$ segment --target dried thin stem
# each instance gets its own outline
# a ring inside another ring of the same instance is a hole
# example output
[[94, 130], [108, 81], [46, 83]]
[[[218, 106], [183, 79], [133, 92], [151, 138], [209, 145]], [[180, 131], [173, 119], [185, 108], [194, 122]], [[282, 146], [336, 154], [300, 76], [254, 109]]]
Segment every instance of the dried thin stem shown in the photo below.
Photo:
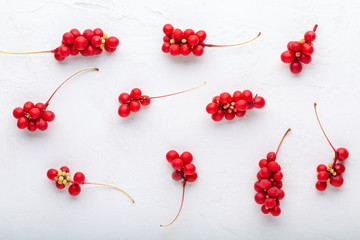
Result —
[[259, 34], [254, 38], [248, 41], [242, 43], [229, 45], [221, 45], [207, 44], [203, 44], [203, 46], [208, 47], [230, 47], [243, 45], [251, 42], [257, 39], [261, 34], [261, 32], [259, 32]]
[[325, 132], [319, 119], [316, 106], [317, 106], [317, 103], [314, 103], [314, 107], [317, 120], [324, 135], [326, 139], [334, 151], [336, 155], [337, 151], [336, 150], [330, 141]]
[[150, 99], [154, 99], [159, 98], [167, 97], [183, 93], [194, 90], [203, 86], [207, 83], [205, 82], [199, 86], [186, 90], [179, 92], [174, 93], [160, 96], [152, 97], [150, 97]]
[[277, 155], [281, 145], [283, 141], [286, 136], [291, 130], [291, 128], [289, 128], [285, 133], [281, 140], [277, 149], [276, 154]]
[[116, 189], [122, 192], [128, 196], [132, 201], [134, 203], [135, 201], [128, 193], [121, 189], [117, 187], [111, 185], [99, 183], [96, 183], [84, 182], [84, 184], [88, 184], [95, 185], [104, 186]]

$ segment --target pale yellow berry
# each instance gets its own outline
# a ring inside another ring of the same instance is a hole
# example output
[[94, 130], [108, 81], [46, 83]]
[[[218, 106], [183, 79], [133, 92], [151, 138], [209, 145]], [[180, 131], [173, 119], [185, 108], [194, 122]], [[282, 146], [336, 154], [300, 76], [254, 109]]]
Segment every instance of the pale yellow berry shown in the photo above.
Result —
[[330, 177], [327, 181], [328, 184], [330, 181]]
[[68, 176], [66, 178], [67, 181], [71, 180], [71, 178], [72, 177]]
[[108, 36], [108, 34], [106, 33], [105, 34], [104, 32], [103, 37], [105, 40]]
[[66, 172], [62, 172], [62, 176], [66, 176]]
[[104, 45], [100, 45], [100, 49], [104, 49]]
[[305, 42], [305, 40], [304, 39], [300, 39], [299, 42], [299, 43], [304, 44]]
[[63, 184], [67, 185], [65, 184], [67, 184], [67, 180], [63, 180]]
[[62, 176], [61, 177], [60, 175], [59, 180], [61, 183], [64, 179], [64, 177]]
[[101, 38], [101, 42], [104, 44], [106, 41], [104, 38]]
[[174, 38], [173, 40], [172, 38], [170, 41], [170, 44], [174, 44], [175, 42]]
[[338, 174], [335, 172], [333, 172], [333, 176], [336, 176]]
[[66, 176], [70, 176], [70, 173], [66, 173]]
[[334, 173], [334, 170], [332, 169], [330, 169], [330, 173]]
[[186, 43], [187, 42], [185, 38], [181, 40], [182, 43]]
[[327, 165], [330, 167], [328, 168], [332, 168], [332, 164]]
[[62, 175], [62, 171], [60, 170], [59, 169], [57, 175], [60, 176]]
[[62, 182], [60, 181], [58, 181], [58, 184], [62, 184]]

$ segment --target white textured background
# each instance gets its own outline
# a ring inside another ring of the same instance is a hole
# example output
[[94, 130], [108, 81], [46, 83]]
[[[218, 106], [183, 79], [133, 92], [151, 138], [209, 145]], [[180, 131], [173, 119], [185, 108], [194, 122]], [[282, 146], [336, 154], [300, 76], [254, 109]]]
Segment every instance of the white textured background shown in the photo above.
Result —
[[[21, 56], [1, 55], [0, 76], [0, 177], [0, 239], [356, 239], [360, 232], [359, 187], [359, 100], [360, 2], [355, 0], [344, 1], [237, 1], [117, 1], [113, 0], [75, 1], [4, 1], [0, 2], [0, 50], [19, 51], [52, 49], [60, 43], [62, 34], [74, 27], [81, 29], [101, 27], [121, 40], [116, 54], [93, 57], [71, 57], [59, 64], [51, 55]], [[253, 199], [258, 160], [275, 150], [282, 135], [289, 126], [293, 129], [284, 143], [278, 157], [284, 173], [285, 199], [281, 202], [282, 214], [277, 218], [263, 215]], [[206, 43], [234, 43], [250, 39], [261, 31], [261, 38], [246, 46], [226, 49], [206, 49], [202, 57], [172, 57], [161, 52], [164, 23], [170, 23], [181, 29], [206, 30], [208, 37]], [[56, 118], [47, 131], [32, 133], [17, 129], [11, 110], [29, 100], [36, 102], [46, 100], [59, 83], [76, 71], [87, 67], [99, 67], [102, 71], [85, 73], [70, 82], [54, 97], [49, 109], [55, 112]], [[252, 110], [244, 119], [214, 123], [204, 109], [213, 97], [223, 91], [232, 91], [248, 89], [265, 97], [267, 104], [263, 110]], [[339, 189], [328, 188], [325, 193], [315, 191], [316, 167], [319, 163], [330, 163], [333, 155], [316, 122], [312, 106], [316, 100], [319, 104], [319, 113], [329, 136], [336, 147], [345, 146], [351, 154], [346, 163], [345, 184]], [[77, 198], [73, 198], [64, 190], [57, 190], [46, 177], [47, 168], [57, 168], [67, 164], [72, 172], [83, 171], [88, 180], [113, 184], [126, 189], [137, 201], [133, 205], [126, 196], [112, 189], [86, 186]], [[192, 152], [199, 175], [198, 181], [187, 188], [183, 210], [177, 222], [169, 228], [160, 228], [158, 224], [166, 224], [175, 216], [181, 200], [181, 184], [171, 179], [172, 170], [164, 156], [169, 149]], [[300, 39], [315, 23], [319, 24], [312, 63], [304, 68], [299, 76], [293, 76], [279, 58], [288, 41]], [[204, 81], [209, 82], [206, 86], [193, 92], [165, 99], [154, 100], [150, 106], [126, 119], [120, 119], [117, 113], [119, 94], [138, 86], [145, 94], [156, 96], [197, 86]]]

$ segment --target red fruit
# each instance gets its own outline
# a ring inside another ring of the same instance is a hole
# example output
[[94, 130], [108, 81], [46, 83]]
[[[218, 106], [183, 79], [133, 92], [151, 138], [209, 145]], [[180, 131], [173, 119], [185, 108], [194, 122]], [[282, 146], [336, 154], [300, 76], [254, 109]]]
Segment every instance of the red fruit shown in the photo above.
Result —
[[197, 31], [199, 32], [196, 32], [197, 37], [199, 38], [199, 42], [201, 43], [206, 39], [206, 35], [207, 36], [205, 31], [201, 30]]
[[170, 42], [171, 38], [167, 36], [164, 36], [163, 39], [164, 42]]
[[255, 182], [254, 187], [255, 191], [258, 192], [263, 191], [263, 189], [260, 185], [260, 181], [256, 181], [258, 182]]
[[180, 46], [177, 44], [171, 44], [170, 48], [169, 46], [169, 51], [171, 55], [175, 56], [180, 54], [181, 50]]
[[179, 171], [175, 170], [172, 174], [172, 176], [173, 180], [178, 181], [180, 181], [182, 178], [181, 171]]
[[194, 30], [190, 29], [187, 29], [185, 30], [183, 36], [184, 34], [184, 38], [188, 40], [189, 37], [195, 34]]
[[50, 180], [54, 180], [54, 179], [57, 175], [58, 171], [55, 169], [49, 169], [47, 172], [47, 176]]
[[35, 120], [39, 118], [41, 115], [41, 111], [37, 108], [33, 107], [35, 108], [32, 108], [29, 112], [31, 119]]
[[271, 161], [270, 163], [269, 161], [267, 168], [268, 166], [268, 169], [272, 172], [276, 172], [280, 170], [280, 168], [279, 164], [275, 161]]
[[179, 154], [174, 150], [170, 150], [166, 155], [166, 158], [169, 163], [172, 163], [173, 160], [177, 158], [179, 158]]
[[118, 112], [119, 116], [124, 118], [130, 115], [130, 108], [129, 104], [121, 104], [118, 110]]
[[73, 35], [74, 39], [75, 39], [81, 35], [80, 31], [77, 29], [73, 29], [69, 32]]
[[66, 166], [64, 166], [59, 169], [62, 171], [68, 173], [70, 172], [69, 168]]
[[295, 52], [299, 52], [302, 48], [302, 44], [301, 43], [297, 41], [293, 41], [291, 45], [290, 44], [291, 51]]
[[91, 44], [92, 46], [97, 48], [101, 46], [102, 43], [101, 38], [100, 36], [95, 35], [91, 40]]
[[213, 96], [212, 102], [214, 103], [218, 103], [219, 101], [219, 96], [215, 96], [214, 98]]
[[141, 106], [140, 102], [135, 100], [133, 101], [131, 101], [130, 104], [130, 109], [132, 112], [136, 112], [140, 110]]
[[188, 39], [188, 41], [187, 39], [189, 45], [194, 47], [195, 46], [199, 43], [199, 39], [197, 35], [191, 35]]
[[260, 187], [264, 189], [269, 189], [271, 186], [272, 185], [270, 180], [268, 179], [261, 179], [260, 182]]
[[290, 63], [294, 61], [295, 57], [294, 53], [293, 52], [288, 50], [288, 51], [283, 52], [281, 55], [281, 61], [283, 61], [285, 63]]
[[85, 50], [88, 46], [88, 41], [84, 36], [80, 36], [76, 38], [74, 42], [74, 47], [75, 45], [76, 49], [80, 51]]
[[122, 103], [126, 103], [130, 102], [131, 98], [129, 94], [127, 93], [121, 93], [119, 96], [119, 102]]
[[270, 187], [267, 191], [267, 193], [269, 196], [270, 197], [276, 198], [277, 197], [279, 193], [279, 189], [276, 187]]
[[36, 126], [39, 130], [44, 131], [48, 128], [48, 124], [44, 119], [40, 118], [36, 120]]
[[274, 198], [267, 198], [264, 203], [267, 208], [270, 209], [274, 208], [276, 206], [276, 202]]
[[275, 161], [276, 159], [276, 153], [273, 152], [269, 152], [267, 155], [267, 159], [270, 163], [270, 161]]
[[197, 180], [198, 176], [198, 175], [195, 171], [195, 173], [186, 177], [186, 181], [191, 182], [193, 182]]
[[70, 54], [70, 48], [67, 46], [63, 45], [59, 47], [59, 54], [63, 57], [65, 58], [69, 56]]
[[13, 116], [16, 118], [20, 118], [18, 117], [24, 116], [24, 110], [20, 107], [18, 107], [13, 110]]
[[257, 192], [254, 197], [256, 203], [261, 204], [263, 204], [265, 201], [266, 197], [266, 193], [264, 192]]
[[260, 174], [260, 170], [257, 174], [257, 179], [260, 181], [262, 178]]
[[18, 118], [17, 125], [19, 129], [24, 129], [28, 126], [29, 122], [27, 118], [23, 116], [22, 116]]
[[94, 32], [90, 29], [86, 29], [83, 33], [83, 37], [85, 37], [88, 41], [92, 41], [91, 40], [94, 35]]
[[33, 132], [37, 130], [37, 127], [35, 122], [33, 121], [29, 121], [28, 126], [27, 127], [30, 132]]
[[321, 182], [326, 182], [328, 180], [329, 176], [329, 174], [325, 171], [320, 171], [317, 175], [318, 180]]
[[279, 216], [281, 214], [281, 210], [280, 207], [276, 206], [275, 207], [271, 209], [271, 214], [274, 216]]
[[293, 42], [294, 41], [290, 41], [289, 43], [288, 41], [287, 48], [289, 50], [291, 50], [291, 46]]
[[244, 100], [240, 100], [236, 102], [235, 107], [238, 111], [246, 111], [248, 106], [248, 102]]
[[151, 100], [149, 96], [145, 95], [144, 95], [140, 101], [140, 103], [144, 106], [148, 106], [151, 102]]
[[277, 189], [281, 189], [283, 185], [282, 182], [283, 181], [274, 181], [273, 184], [273, 186], [279, 188]]
[[95, 49], [92, 45], [88, 45], [88, 46], [85, 51], [87, 56], [94, 56], [95, 54]]
[[237, 111], [236, 114], [236, 116], [240, 118], [244, 116], [246, 113], [246, 111]]
[[344, 181], [343, 177], [342, 176], [338, 174], [338, 175], [335, 176], [331, 176], [330, 179], [330, 184], [334, 186], [335, 187], [341, 187]]
[[81, 172], [76, 172], [73, 177], [74, 184], [84, 184], [85, 180], [85, 175]]
[[175, 170], [179, 170], [183, 167], [184, 163], [183, 162], [180, 158], [177, 158], [173, 160], [171, 164], [172, 164], [172, 166]]
[[184, 164], [188, 164], [192, 162], [193, 161], [193, 157], [191, 153], [186, 151], [184, 152], [180, 155], [180, 159], [182, 160]]
[[200, 45], [196, 45], [193, 49], [193, 54], [196, 56], [200, 56], [202, 55], [204, 51], [204, 47]]
[[267, 167], [268, 163], [269, 162], [265, 159], [263, 159], [259, 161], [259, 166], [260, 168]]
[[345, 166], [343, 164], [337, 163], [336, 165], [335, 163], [334, 169], [337, 174], [341, 174], [341, 173], [345, 172]]
[[226, 92], [222, 93], [221, 93], [219, 97], [219, 101], [221, 104], [225, 104], [230, 103], [232, 102], [232, 98], [230, 94]]
[[256, 96], [254, 99], [254, 104], [253, 104], [255, 108], [260, 109], [264, 107], [265, 105], [265, 100], [264, 98], [260, 96]]
[[66, 59], [60, 55], [59, 52], [55, 52], [54, 54], [54, 58], [58, 61], [62, 61]]
[[72, 44], [75, 38], [74, 39], [74, 35], [69, 32], [67, 32], [63, 34], [63, 38], [62, 39], [65, 44], [70, 45]]
[[189, 164], [185, 164], [183, 170], [183, 172], [187, 175], [191, 175], [195, 173], [196, 172], [196, 168], [194, 164], [188, 163]]
[[169, 49], [171, 45], [169, 42], [165, 42], [162, 46], [162, 50], [164, 53], [168, 53], [169, 51]]
[[266, 207], [264, 204], [261, 208], [261, 211], [265, 214], [269, 214], [271, 210], [267, 208]]
[[180, 49], [182, 55], [186, 56], [190, 54], [192, 50], [189, 44], [183, 44]]
[[62, 189], [66, 187], [65, 186], [64, 184], [60, 184], [57, 182], [56, 181], [56, 186], [58, 189]]
[[218, 111], [218, 107], [216, 103], [209, 103], [206, 107], [206, 109], [207, 113], [212, 114], [216, 113]]
[[118, 38], [117, 38], [113, 36], [106, 39], [106, 45], [111, 48], [117, 48], [118, 44], [119, 46], [119, 42]]
[[297, 60], [295, 61], [294, 62], [290, 64], [290, 71], [295, 74], [297, 74], [301, 72], [302, 70], [302, 64], [298, 61]]
[[45, 105], [42, 103], [37, 103], [34, 107], [38, 109], [42, 112], [43, 110]]
[[55, 114], [51, 111], [45, 111], [42, 116], [43, 119], [48, 122], [52, 122], [54, 120], [55, 116]]
[[102, 29], [98, 28], [97, 28], [93, 30], [95, 36], [103, 37], [103, 33]]
[[281, 171], [277, 171], [279, 172], [276, 172], [272, 174], [272, 178], [276, 181], [281, 181], [283, 177], [283, 175]]
[[349, 153], [347, 149], [343, 148], [338, 148], [337, 151], [337, 158], [339, 161], [343, 161], [347, 159], [349, 155]]
[[304, 37], [305, 41], [310, 43], [314, 41], [316, 39], [316, 35], [314, 31], [307, 31], [304, 35]]
[[174, 31], [174, 27], [170, 24], [165, 24], [163, 28], [163, 33], [164, 31], [165, 35], [172, 35], [173, 31]]
[[218, 110], [216, 113], [212, 114], [212, 119], [215, 121], [220, 121], [224, 118], [224, 114], [222, 110]]
[[260, 174], [262, 178], [269, 178], [271, 176], [271, 172], [270, 171], [267, 167], [264, 167], [260, 169]]
[[70, 55], [75, 56], [79, 54], [79, 50], [74, 46], [76, 45], [72, 45], [70, 48]]
[[306, 55], [310, 55], [314, 52], [314, 48], [313, 48], [312, 44], [308, 43], [304, 43], [302, 46], [302, 53]]
[[226, 111], [224, 115], [226, 120], [233, 120], [235, 117], [235, 113], [231, 111], [231, 112]]
[[278, 192], [277, 198], [278, 200], [282, 200], [285, 196], [285, 194], [283, 190], [281, 188]]
[[181, 41], [183, 38], [183, 34], [182, 30], [178, 29], [174, 29], [173, 33], [172, 34], [173, 37], [175, 41]]
[[305, 64], [309, 64], [312, 60], [312, 57], [309, 55], [301, 54], [299, 58], [299, 61]]
[[116, 51], [116, 48], [113, 48], [109, 47], [106, 43], [104, 48], [106, 52], [111, 53], [112, 53]]
[[242, 99], [248, 102], [249, 103], [251, 103], [253, 100], [253, 95], [251, 91], [249, 90], [244, 90], [242, 93]]
[[235, 103], [236, 102], [240, 100], [241, 100], [242, 95], [241, 91], [235, 91], [233, 94], [232, 99]]
[[24, 104], [23, 109], [25, 112], [29, 112], [33, 107], [34, 109], [34, 104], [31, 102], [29, 101]]
[[139, 88], [136, 88], [132, 89], [130, 93], [130, 97], [134, 99], [140, 99], [142, 95], [142, 93], [140, 89]]
[[325, 182], [323, 182], [317, 181], [315, 186], [318, 191], [325, 191], [327, 187], [327, 183]]
[[79, 195], [81, 191], [81, 187], [79, 185], [75, 184], [71, 184], [68, 189], [68, 191], [71, 196], [75, 196]]

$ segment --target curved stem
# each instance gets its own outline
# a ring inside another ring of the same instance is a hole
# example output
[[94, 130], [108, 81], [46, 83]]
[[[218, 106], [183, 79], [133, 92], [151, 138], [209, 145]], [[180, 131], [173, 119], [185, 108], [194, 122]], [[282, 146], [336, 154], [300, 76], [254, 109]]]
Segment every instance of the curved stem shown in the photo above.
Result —
[[185, 192], [186, 181], [184, 181], [183, 184], [183, 188], [182, 199], [181, 203], [180, 208], [177, 215], [176, 216], [169, 224], [165, 225], [160, 225], [160, 227], [167, 227], [171, 225], [171, 224], [175, 222], [175, 221], [178, 217], [182, 209], [183, 204], [184, 200], [184, 196]]
[[152, 97], [149, 98], [152, 99], [153, 99], [166, 97], [175, 95], [183, 93], [194, 90], [203, 86], [207, 83], [205, 82], [199, 86], [186, 90], [179, 92], [174, 93], [160, 96]]
[[82, 72], [87, 71], [94, 70], [99, 71], [99, 69], [97, 68], [86, 68], [88, 69], [84, 69], [77, 72], [72, 75], [68, 78], [61, 84], [60, 85], [53, 93], [48, 100], [45, 105], [46, 106], [48, 106], [50, 101], [57, 91], [69, 80], [73, 77]]
[[314, 103], [314, 107], [317, 120], [324, 135], [326, 139], [332, 148], [335, 153], [335, 158], [337, 158], [337, 152], [336, 150], [330, 141], [325, 132], [323, 128], [319, 119], [316, 106], [317, 106], [317, 103]]
[[316, 23], [313, 29], [313, 32], [316, 32], [318, 25]]
[[259, 34], [254, 38], [248, 41], [242, 43], [229, 45], [221, 45], [207, 44], [203, 44], [204, 47], [230, 47], [243, 45], [251, 42], [258, 38], [261, 34], [261, 32], [259, 32]]
[[291, 130], [291, 128], [289, 128], [285, 133], [281, 140], [277, 149], [276, 154], [277, 155], [281, 145], [283, 141], [286, 136]]
[[50, 53], [54, 53], [56, 51], [54, 50], [46, 50], [48, 51], [44, 51], [28, 52], [12, 52], [0, 51], [0, 53], [7, 54], [17, 55], [32, 54]]
[[116, 189], [122, 192], [128, 196], [132, 201], [134, 203], [135, 201], [128, 193], [121, 189], [117, 187], [110, 185], [100, 183], [96, 183], [84, 182], [84, 184], [96, 185], [109, 187], [112, 188]]

